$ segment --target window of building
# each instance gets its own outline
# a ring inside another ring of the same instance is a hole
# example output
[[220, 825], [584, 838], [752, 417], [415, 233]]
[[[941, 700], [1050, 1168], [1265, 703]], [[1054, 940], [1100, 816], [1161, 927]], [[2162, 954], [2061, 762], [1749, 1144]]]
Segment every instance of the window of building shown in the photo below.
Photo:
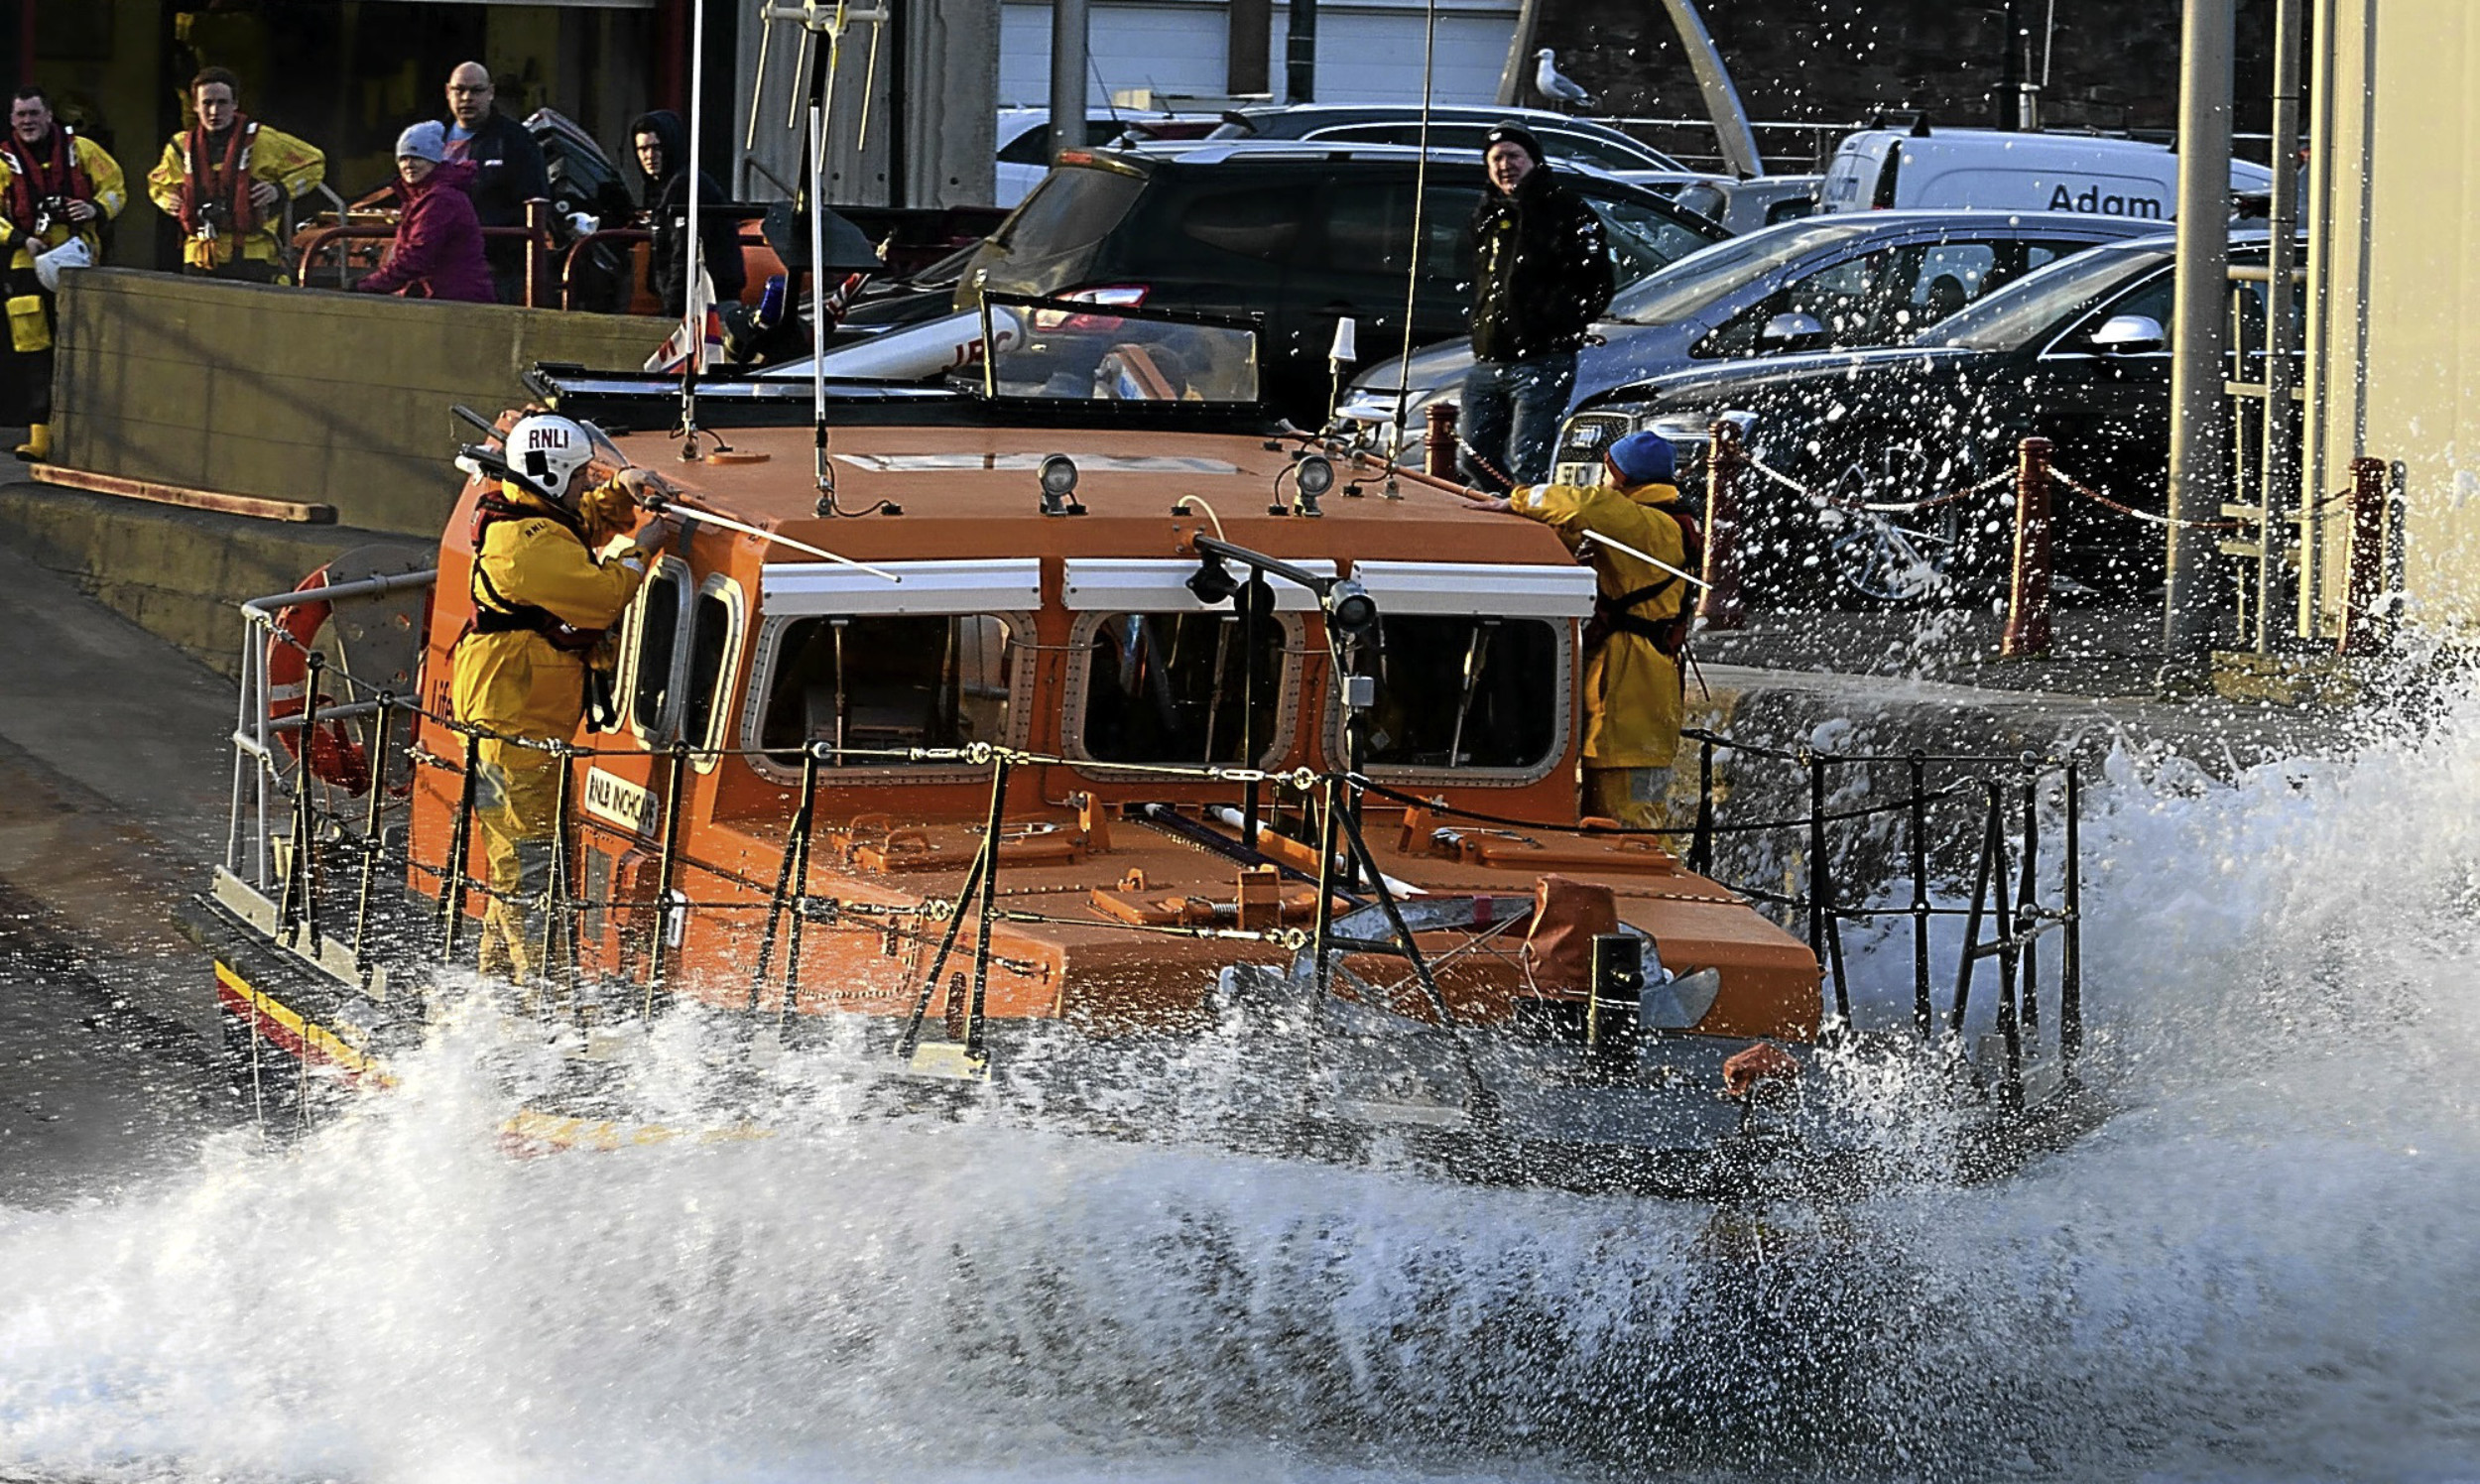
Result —
[[1383, 616], [1374, 639], [1361, 645], [1355, 668], [1378, 679], [1375, 703], [1364, 717], [1362, 760], [1370, 768], [1432, 771], [1450, 769], [1532, 770], [1549, 764], [1561, 750], [1562, 628], [1545, 620], [1439, 615]]
[[[797, 766], [802, 747], [818, 741], [861, 752], [890, 752], [913, 748], [950, 748], [1007, 741], [1015, 673], [1009, 623], [996, 615], [809, 616], [788, 621], [773, 648], [760, 722], [761, 747], [776, 762]], [[906, 766], [903, 758], [848, 756], [821, 760], [824, 766], [869, 767]]]
[[1099, 620], [1089, 642], [1080, 737], [1085, 755], [1100, 762], [1235, 764], [1244, 759], [1244, 732], [1255, 740], [1260, 758], [1281, 751], [1286, 740], [1278, 735], [1290, 627], [1276, 616], [1259, 620], [1254, 649], [1244, 654], [1242, 620], [1226, 610], [1194, 613], [1110, 614]]

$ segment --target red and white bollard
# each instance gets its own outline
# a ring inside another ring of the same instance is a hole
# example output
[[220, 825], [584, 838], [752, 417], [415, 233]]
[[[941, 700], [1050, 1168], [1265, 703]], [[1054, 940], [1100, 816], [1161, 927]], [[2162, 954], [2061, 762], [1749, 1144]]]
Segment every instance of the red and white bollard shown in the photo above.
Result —
[[2049, 461], [2051, 442], [2038, 436], [2024, 438], [2020, 444], [2009, 615], [2002, 639], [2001, 653], [2004, 658], [2045, 658], [2051, 642], [2050, 618], [2052, 561]]

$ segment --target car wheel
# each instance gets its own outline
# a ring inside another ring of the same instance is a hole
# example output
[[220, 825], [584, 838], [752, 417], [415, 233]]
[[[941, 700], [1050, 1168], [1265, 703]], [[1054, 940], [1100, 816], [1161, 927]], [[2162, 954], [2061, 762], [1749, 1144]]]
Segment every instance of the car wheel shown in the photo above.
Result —
[[1931, 453], [1921, 440], [1899, 437], [1821, 467], [1816, 485], [1833, 502], [1818, 514], [1831, 533], [1826, 552], [1827, 574], [1834, 599], [1874, 606], [1921, 606], [1953, 601], [1964, 582], [1970, 501], [1956, 501], [1912, 511], [1868, 508], [1915, 505], [1965, 488], [1977, 478], [1977, 466], [1950, 453]]

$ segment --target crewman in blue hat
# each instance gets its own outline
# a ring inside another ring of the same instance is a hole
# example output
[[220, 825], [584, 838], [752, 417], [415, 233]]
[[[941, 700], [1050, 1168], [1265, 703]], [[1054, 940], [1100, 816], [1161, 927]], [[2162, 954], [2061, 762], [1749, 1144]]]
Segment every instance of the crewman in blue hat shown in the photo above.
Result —
[[[1616, 439], [1604, 452], [1605, 483], [1593, 486], [1552, 484], [1522, 486], [1511, 495], [1476, 502], [1481, 508], [1512, 513], [1549, 525], [1597, 577], [1595, 613], [1586, 630], [1584, 812], [1637, 828], [1662, 828], [1684, 708], [1679, 659], [1694, 615], [1680, 571], [1692, 571], [1702, 553], [1694, 522], [1680, 507], [1672, 443], [1654, 432], [1641, 431]], [[1635, 554], [1653, 557], [1675, 572], [1647, 561]]]

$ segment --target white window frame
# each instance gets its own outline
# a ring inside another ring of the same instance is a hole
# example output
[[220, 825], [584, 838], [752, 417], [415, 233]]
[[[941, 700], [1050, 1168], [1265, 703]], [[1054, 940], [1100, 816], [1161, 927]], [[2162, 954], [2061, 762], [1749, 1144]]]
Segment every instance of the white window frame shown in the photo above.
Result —
[[[740, 730], [752, 769], [773, 783], [798, 784], [802, 773], [798, 762], [787, 763], [763, 749], [764, 712], [772, 692], [784, 641], [792, 626], [804, 620], [895, 616], [998, 619], [1007, 629], [1007, 647], [1018, 652], [1009, 683], [1007, 732], [998, 744], [1023, 750], [1030, 734], [1030, 713], [1039, 656], [1033, 610], [1006, 611], [971, 605], [943, 611], [913, 606], [896, 615], [885, 612], [763, 614], [758, 622], [756, 645], [748, 672], [752, 679], [740, 700]], [[936, 784], [987, 778], [987, 769], [967, 764], [885, 764], [821, 767], [821, 781], [839, 785], [863, 783]]]
[[[1111, 762], [1095, 758], [1085, 744], [1084, 728], [1096, 637], [1106, 620], [1131, 613], [1169, 617], [1223, 611], [1199, 604], [1184, 610], [1154, 608], [1118, 608], [1080, 612], [1071, 629], [1066, 682], [1060, 699], [1062, 750], [1081, 771], [1103, 780], [1120, 781], [1162, 776], [1144, 771], [1161, 766], [1209, 766], [1198, 760], [1176, 759]], [[1288, 755], [1297, 739], [1307, 627], [1300, 613], [1280, 611], [1264, 621], [1276, 625], [1282, 635], [1284, 659], [1270, 739], [1254, 766], [1273, 769]], [[1223, 763], [1210, 766], [1251, 766], [1243, 763]]]

